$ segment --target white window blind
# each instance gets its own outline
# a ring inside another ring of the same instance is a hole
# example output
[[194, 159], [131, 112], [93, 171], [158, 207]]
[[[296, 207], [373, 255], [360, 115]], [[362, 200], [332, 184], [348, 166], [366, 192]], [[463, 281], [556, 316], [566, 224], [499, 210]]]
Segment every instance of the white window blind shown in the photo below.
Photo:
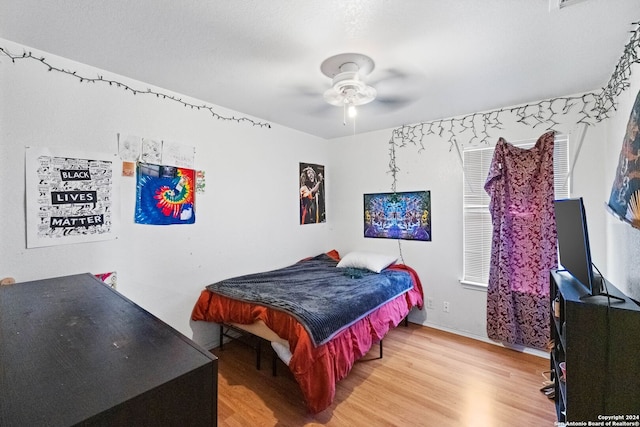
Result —
[[[491, 252], [492, 230], [491, 216], [489, 210], [489, 197], [484, 188], [495, 147], [472, 148], [463, 151], [464, 176], [463, 187], [464, 271], [462, 283], [474, 285], [487, 286], [489, 273]], [[569, 169], [569, 145], [568, 136], [556, 134], [554, 146], [554, 190], [556, 199], [568, 198], [570, 194]], [[537, 140], [528, 140], [512, 144], [521, 148], [532, 148]]]

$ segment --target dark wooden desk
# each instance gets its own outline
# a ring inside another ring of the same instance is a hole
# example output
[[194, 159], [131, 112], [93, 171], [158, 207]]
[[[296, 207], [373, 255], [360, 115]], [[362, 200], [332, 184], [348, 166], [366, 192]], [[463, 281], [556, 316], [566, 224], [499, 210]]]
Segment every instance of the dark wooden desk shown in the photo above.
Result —
[[0, 286], [0, 426], [58, 426], [81, 425], [127, 426], [211, 426], [217, 424], [217, 358], [181, 334], [89, 274], [76, 275]]

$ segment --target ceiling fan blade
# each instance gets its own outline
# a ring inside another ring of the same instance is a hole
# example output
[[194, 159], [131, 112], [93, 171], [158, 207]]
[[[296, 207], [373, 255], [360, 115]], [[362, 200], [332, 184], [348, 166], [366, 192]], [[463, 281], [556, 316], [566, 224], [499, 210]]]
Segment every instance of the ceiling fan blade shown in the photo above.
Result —
[[368, 83], [374, 87], [383, 82], [395, 80], [401, 82], [410, 78], [411, 78], [411, 74], [400, 70], [396, 68], [389, 68], [375, 72], [376, 78], [372, 79], [368, 79]]
[[403, 108], [409, 105], [416, 100], [408, 97], [380, 97], [375, 100], [381, 104], [388, 108], [392, 108], [397, 109]]
[[312, 97], [316, 98], [318, 97], [322, 97], [323, 90], [321, 90], [315, 87], [302, 85], [296, 85], [298, 86], [293, 86], [289, 88], [292, 93], [297, 96]]
[[325, 103], [322, 104], [309, 109], [307, 113], [314, 115], [328, 115], [332, 113], [334, 111], [338, 111], [339, 109], [338, 107]]
[[402, 109], [417, 101], [420, 93], [423, 93], [423, 89], [425, 85], [425, 79], [423, 75], [417, 72], [408, 71], [398, 68], [388, 68], [380, 71], [375, 78], [369, 83], [378, 90], [378, 95], [374, 101], [382, 111], [388, 112]]

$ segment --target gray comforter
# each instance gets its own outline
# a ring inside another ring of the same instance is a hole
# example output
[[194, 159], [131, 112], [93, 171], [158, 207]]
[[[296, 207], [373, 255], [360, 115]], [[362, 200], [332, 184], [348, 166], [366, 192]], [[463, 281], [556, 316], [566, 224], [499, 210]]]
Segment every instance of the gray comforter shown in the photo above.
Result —
[[411, 289], [413, 284], [410, 274], [405, 271], [386, 269], [379, 274], [364, 270], [349, 268], [336, 268], [337, 262], [325, 253], [284, 268], [227, 279], [207, 286], [208, 291], [234, 299], [257, 304], [284, 311], [295, 317], [306, 329], [316, 346], [324, 344], [342, 330], [370, 313], [379, 307]]

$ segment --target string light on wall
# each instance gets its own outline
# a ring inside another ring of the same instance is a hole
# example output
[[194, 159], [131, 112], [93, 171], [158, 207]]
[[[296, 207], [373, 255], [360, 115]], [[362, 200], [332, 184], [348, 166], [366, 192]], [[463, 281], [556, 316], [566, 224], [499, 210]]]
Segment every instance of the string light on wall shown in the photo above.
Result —
[[180, 98], [147, 88], [146, 90], [139, 90], [117, 80], [107, 79], [100, 75], [94, 78], [81, 75], [74, 71], [56, 67], [50, 63], [43, 57], [34, 56], [31, 52], [24, 52], [20, 55], [11, 53], [6, 49], [0, 46], [0, 52], [9, 58], [14, 63], [19, 60], [30, 60], [38, 62], [47, 67], [49, 72], [57, 72], [69, 75], [77, 79], [81, 83], [92, 83], [107, 84], [122, 89], [135, 95], [141, 94], [146, 95], [155, 95], [156, 97], [175, 102], [191, 109], [208, 111], [214, 119], [226, 121], [234, 121], [238, 123], [247, 123], [254, 126], [271, 128], [271, 124], [264, 122], [256, 121], [246, 117], [224, 116], [217, 113], [212, 107], [205, 104], [200, 105], [188, 102]]
[[[611, 111], [616, 109], [616, 97], [630, 86], [629, 80], [632, 65], [640, 61], [638, 52], [640, 45], [640, 22], [634, 22], [635, 30], [631, 31], [631, 36], [608, 82], [600, 91], [586, 93], [580, 96], [559, 97], [510, 108], [505, 108], [479, 113], [470, 114], [462, 117], [437, 120], [408, 125], [393, 129], [389, 143], [393, 146], [391, 150], [411, 144], [422, 150], [424, 137], [430, 135], [446, 138], [451, 147], [472, 146], [484, 143], [495, 136], [489, 133], [493, 130], [502, 130], [504, 115], [514, 116], [518, 123], [534, 128], [541, 127], [544, 131], [553, 130], [561, 121], [561, 117], [577, 109], [578, 124], [594, 125], [608, 118]], [[391, 165], [396, 165], [392, 157]]]

